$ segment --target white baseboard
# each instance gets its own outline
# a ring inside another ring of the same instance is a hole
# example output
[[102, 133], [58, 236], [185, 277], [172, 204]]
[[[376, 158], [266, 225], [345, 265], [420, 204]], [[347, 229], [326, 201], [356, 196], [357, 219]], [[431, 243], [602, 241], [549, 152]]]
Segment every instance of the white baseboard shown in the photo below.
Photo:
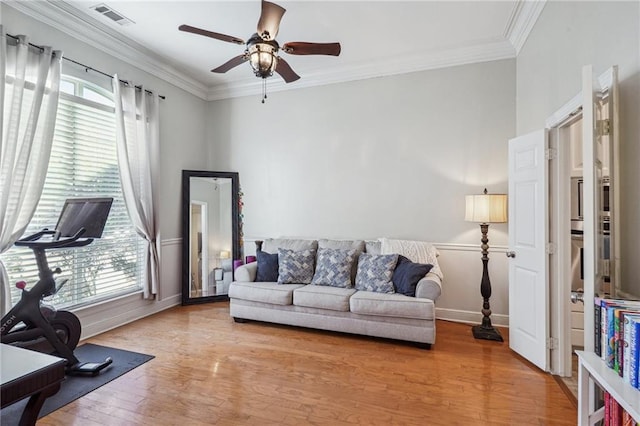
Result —
[[89, 312], [76, 311], [75, 313], [81, 320], [83, 327], [81, 338], [83, 340], [116, 328], [181, 304], [181, 295], [179, 294], [167, 297], [161, 301], [149, 300], [143, 300], [139, 294], [129, 300], [119, 299], [118, 305], [106, 304], [99, 307], [94, 306]]
[[[442, 308], [436, 308], [436, 317], [437, 319], [470, 324], [480, 324], [483, 316], [481, 312], [475, 312]], [[508, 315], [492, 314], [491, 317], [491, 321], [492, 325], [500, 327], [508, 327]]]

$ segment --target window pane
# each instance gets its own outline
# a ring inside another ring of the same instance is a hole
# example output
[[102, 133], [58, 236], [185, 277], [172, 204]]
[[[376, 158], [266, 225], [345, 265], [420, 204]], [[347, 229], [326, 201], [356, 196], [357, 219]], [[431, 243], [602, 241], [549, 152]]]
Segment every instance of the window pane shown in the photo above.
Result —
[[[66, 198], [113, 197], [114, 201], [102, 238], [85, 247], [72, 249], [57, 249], [46, 251], [51, 269], [59, 267], [64, 271], [60, 276], [69, 280], [51, 300], [58, 308], [82, 305], [141, 289], [140, 266], [143, 260], [143, 240], [137, 235], [126, 211], [120, 184], [115, 141], [115, 112], [91, 107], [86, 102], [78, 103], [75, 97], [61, 97], [59, 103], [52, 151], [44, 189], [35, 214], [26, 232], [30, 234], [45, 228], [54, 229]], [[34, 254], [29, 249], [13, 247], [2, 256], [11, 282], [26, 280], [29, 288], [38, 280]], [[15, 287], [12, 291], [12, 302], [17, 302], [21, 293]], [[96, 91], [91, 91], [98, 96], [105, 97]], [[90, 92], [85, 85], [84, 94]]]
[[84, 85], [82, 97], [89, 100], [102, 104], [109, 106], [114, 106], [114, 102], [109, 98], [95, 90], [88, 87]]
[[72, 81], [62, 80], [60, 83], [60, 91], [64, 93], [69, 93], [67, 94], [74, 95], [75, 93], [75, 85]]

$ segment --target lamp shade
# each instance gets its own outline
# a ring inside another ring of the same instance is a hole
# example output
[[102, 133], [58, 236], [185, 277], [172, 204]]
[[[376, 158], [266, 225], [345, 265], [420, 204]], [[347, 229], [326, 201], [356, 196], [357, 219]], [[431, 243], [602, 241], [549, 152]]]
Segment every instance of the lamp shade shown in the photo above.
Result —
[[231, 255], [230, 251], [226, 250], [221, 250], [220, 253], [219, 258], [222, 259], [228, 259], [232, 256]]
[[486, 223], [502, 223], [507, 221], [507, 194], [488, 194], [485, 188], [485, 193], [477, 195], [469, 195], [465, 196], [466, 202], [465, 220], [468, 221]]

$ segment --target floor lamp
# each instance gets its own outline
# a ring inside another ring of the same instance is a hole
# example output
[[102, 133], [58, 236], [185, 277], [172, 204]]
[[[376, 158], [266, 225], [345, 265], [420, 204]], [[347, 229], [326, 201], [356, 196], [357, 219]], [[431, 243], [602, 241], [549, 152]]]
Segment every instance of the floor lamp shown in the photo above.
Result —
[[488, 239], [487, 235], [488, 231], [489, 223], [503, 223], [507, 221], [507, 198], [506, 194], [488, 194], [485, 187], [483, 195], [466, 195], [466, 206], [465, 221], [480, 222], [482, 237], [481, 242], [483, 271], [480, 289], [483, 300], [483, 305], [482, 312], [483, 316], [481, 325], [472, 326], [473, 337], [477, 339], [481, 339], [499, 341], [504, 341], [498, 330], [492, 326], [490, 318], [491, 313], [489, 300], [491, 296], [491, 285], [488, 270]]

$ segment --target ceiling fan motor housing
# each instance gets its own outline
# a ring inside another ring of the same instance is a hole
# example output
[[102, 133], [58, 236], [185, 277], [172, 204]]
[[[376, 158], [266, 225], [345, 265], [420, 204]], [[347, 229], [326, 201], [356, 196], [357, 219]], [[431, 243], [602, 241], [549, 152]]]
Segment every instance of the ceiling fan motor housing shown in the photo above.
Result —
[[255, 75], [262, 78], [267, 78], [273, 75], [277, 65], [278, 59], [277, 53], [279, 49], [279, 44], [274, 40], [266, 40], [256, 33], [247, 41], [246, 55], [247, 53], [250, 63]]

